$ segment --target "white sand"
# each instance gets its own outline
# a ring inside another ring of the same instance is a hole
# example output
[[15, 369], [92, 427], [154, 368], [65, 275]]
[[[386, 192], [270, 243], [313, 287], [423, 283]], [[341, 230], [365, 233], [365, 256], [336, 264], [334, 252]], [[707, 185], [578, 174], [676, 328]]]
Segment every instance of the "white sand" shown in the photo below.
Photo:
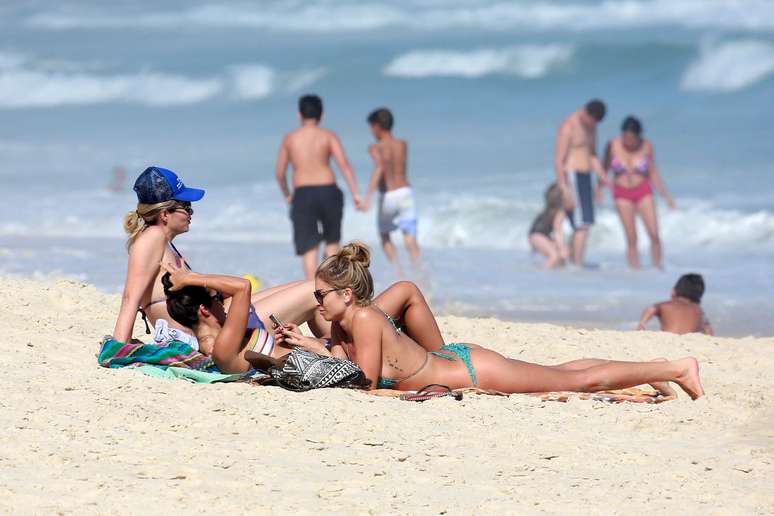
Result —
[[491, 319], [440, 318], [447, 340], [476, 342], [521, 359], [550, 363], [591, 356], [626, 359], [696, 355], [701, 363], [706, 396], [695, 403], [686, 398], [657, 405], [611, 405], [593, 401], [547, 402], [521, 394], [509, 397], [467, 396], [462, 402], [440, 399], [418, 404], [342, 390], [324, 390], [301, 394], [243, 384], [202, 386], [147, 377], [134, 371], [101, 369], [94, 360], [101, 335], [111, 332], [120, 299], [79, 283], [0, 279], [2, 334], [0, 424], [0, 514], [49, 513], [286, 512], [495, 514], [535, 512], [608, 513], [672, 511], [678, 513], [774, 513], [774, 402], [765, 398], [774, 391], [774, 340], [582, 330], [545, 325], [507, 323]]

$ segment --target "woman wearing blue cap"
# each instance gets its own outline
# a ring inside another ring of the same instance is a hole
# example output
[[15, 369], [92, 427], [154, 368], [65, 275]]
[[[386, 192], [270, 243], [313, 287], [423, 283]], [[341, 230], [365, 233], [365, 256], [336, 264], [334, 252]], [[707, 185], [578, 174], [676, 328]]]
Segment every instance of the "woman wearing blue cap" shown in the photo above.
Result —
[[[161, 279], [164, 273], [162, 266], [189, 267], [172, 242], [176, 236], [189, 230], [193, 210], [190, 204], [204, 197], [204, 190], [186, 187], [174, 172], [158, 167], [148, 167], [138, 178], [134, 186], [138, 199], [137, 209], [126, 214], [123, 227], [128, 235], [129, 264], [120, 309], [113, 336], [118, 341], [125, 342], [131, 339], [137, 313], [141, 313], [146, 325], [146, 332], [151, 333], [149, 322], [154, 325], [154, 342], [164, 344], [172, 340], [182, 341], [207, 354], [212, 354], [214, 340], [199, 341], [188, 328], [175, 321], [168, 313], [167, 298]], [[251, 295], [247, 329], [251, 330], [251, 350], [278, 358], [288, 353], [291, 348], [278, 343], [275, 347], [274, 336], [263, 324], [272, 313], [287, 323], [298, 325], [306, 322], [316, 337], [330, 337], [330, 323], [319, 314], [314, 294], [314, 282], [302, 280], [262, 290]], [[443, 338], [418, 288], [410, 282], [398, 282], [376, 298], [383, 310], [403, 322], [415, 340], [432, 351], [443, 346]]]
[[[148, 334], [151, 330], [148, 319], [154, 326], [154, 339], [159, 345], [176, 339], [206, 353], [212, 352], [207, 342], [198, 342], [188, 329], [175, 322], [168, 314], [163, 286], [160, 279], [164, 271], [159, 267], [162, 262], [188, 266], [172, 242], [176, 236], [189, 230], [193, 210], [190, 204], [204, 197], [204, 190], [187, 187], [173, 171], [154, 166], [146, 169], [138, 178], [134, 186], [138, 201], [137, 209], [126, 214], [123, 227], [128, 235], [129, 264], [121, 305], [113, 336], [117, 341], [125, 342], [131, 338], [137, 312], [143, 316]], [[252, 297], [252, 304], [257, 314], [252, 320], [262, 328], [259, 351], [270, 354], [273, 346], [272, 334], [264, 328], [261, 320], [272, 313], [297, 324], [307, 322], [315, 335], [320, 336], [329, 334], [330, 325], [315, 313], [312, 282], [299, 281], [257, 292]]]

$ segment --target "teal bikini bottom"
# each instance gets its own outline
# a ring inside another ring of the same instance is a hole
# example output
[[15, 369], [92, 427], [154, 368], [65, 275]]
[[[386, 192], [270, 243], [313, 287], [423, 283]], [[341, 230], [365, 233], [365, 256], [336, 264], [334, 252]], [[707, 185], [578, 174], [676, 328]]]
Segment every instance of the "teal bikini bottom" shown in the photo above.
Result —
[[[477, 380], [470, 356], [470, 348], [468, 345], [459, 343], [446, 344], [438, 351], [434, 351], [430, 353], [446, 360], [452, 361], [456, 361], [458, 357], [466, 365], [472, 384], [477, 386]], [[389, 389], [408, 378], [399, 380], [383, 377], [379, 377], [378, 381], [377, 388], [382, 389]]]
[[466, 366], [473, 386], [477, 385], [477, 380], [470, 356], [470, 348], [468, 345], [460, 343], [445, 344], [439, 351], [430, 352], [432, 354], [444, 359], [452, 361], [456, 360], [455, 355], [461, 359]]

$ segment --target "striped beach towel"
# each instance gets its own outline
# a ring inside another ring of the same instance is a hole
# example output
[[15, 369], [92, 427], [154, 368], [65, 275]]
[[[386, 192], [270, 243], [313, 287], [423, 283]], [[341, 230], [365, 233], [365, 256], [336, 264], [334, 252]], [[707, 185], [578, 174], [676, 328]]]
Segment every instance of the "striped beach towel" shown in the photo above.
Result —
[[211, 358], [195, 350], [188, 345], [178, 341], [171, 341], [167, 346], [162, 346], [140, 343], [134, 344], [117, 341], [107, 335], [102, 341], [98, 359], [99, 365], [109, 368], [117, 368], [135, 365], [149, 365], [186, 368], [202, 371], [218, 371]]

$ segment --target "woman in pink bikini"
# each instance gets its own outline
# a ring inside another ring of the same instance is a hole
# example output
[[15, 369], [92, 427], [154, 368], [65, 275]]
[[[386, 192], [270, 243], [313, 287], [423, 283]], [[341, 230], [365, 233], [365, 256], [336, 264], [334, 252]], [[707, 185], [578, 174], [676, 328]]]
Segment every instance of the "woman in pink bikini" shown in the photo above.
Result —
[[639, 214], [651, 240], [651, 253], [653, 267], [662, 268], [662, 250], [659, 236], [655, 202], [653, 197], [652, 184], [656, 188], [671, 209], [676, 207], [675, 202], [668, 193], [655, 162], [653, 146], [649, 140], [642, 138], [642, 124], [637, 118], [630, 116], [623, 121], [621, 135], [608, 142], [603, 166], [614, 174], [613, 189], [613, 197], [624, 228], [627, 245], [627, 258], [630, 266], [635, 269], [640, 267], [635, 220], [635, 216]]

